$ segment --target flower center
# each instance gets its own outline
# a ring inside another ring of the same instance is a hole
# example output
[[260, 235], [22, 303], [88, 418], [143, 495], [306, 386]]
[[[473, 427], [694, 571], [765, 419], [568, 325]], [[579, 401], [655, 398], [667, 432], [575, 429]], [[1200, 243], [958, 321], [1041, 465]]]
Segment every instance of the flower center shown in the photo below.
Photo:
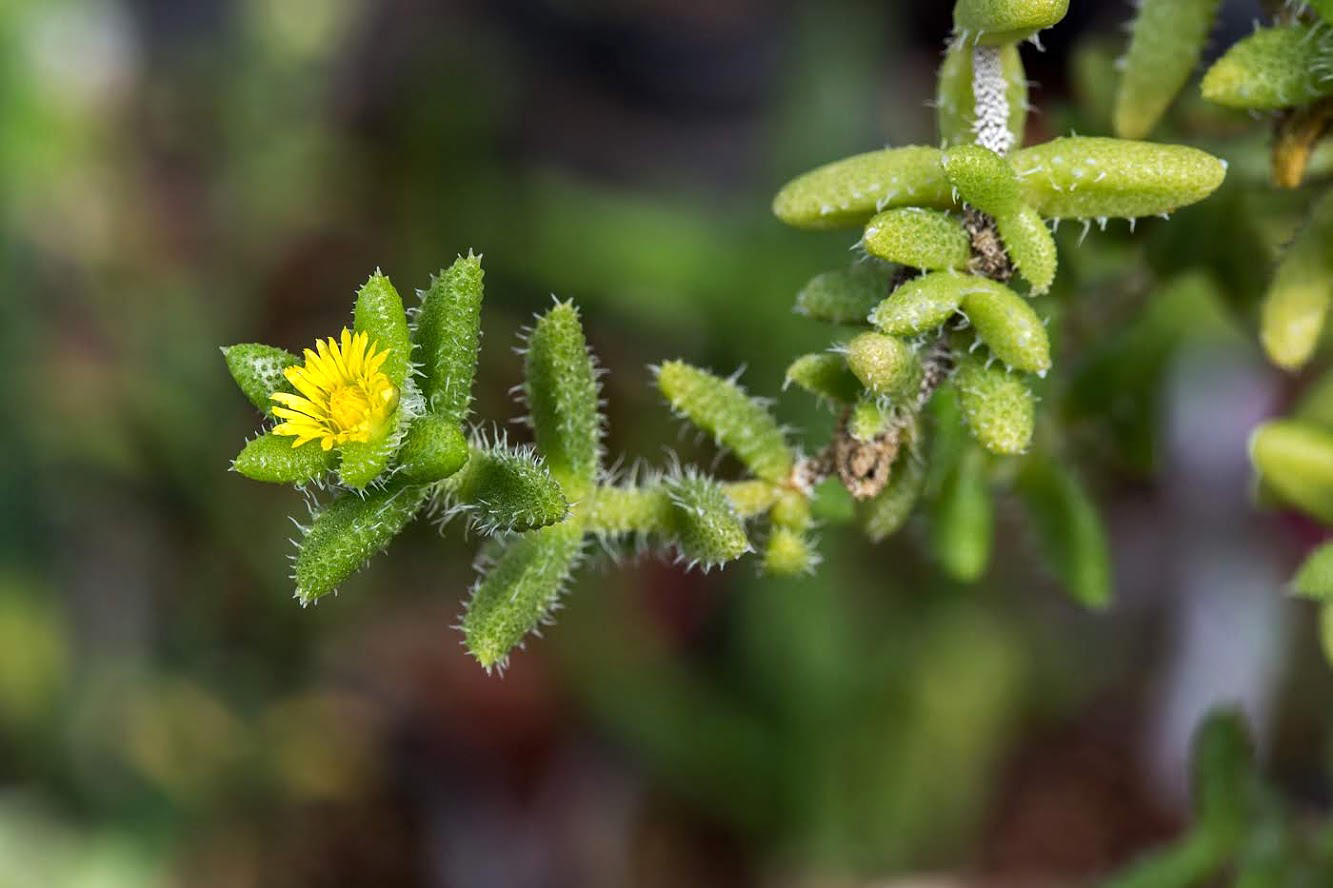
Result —
[[372, 409], [370, 401], [364, 389], [358, 385], [342, 385], [330, 392], [328, 411], [331, 423], [339, 432], [352, 433], [361, 431], [368, 423]]

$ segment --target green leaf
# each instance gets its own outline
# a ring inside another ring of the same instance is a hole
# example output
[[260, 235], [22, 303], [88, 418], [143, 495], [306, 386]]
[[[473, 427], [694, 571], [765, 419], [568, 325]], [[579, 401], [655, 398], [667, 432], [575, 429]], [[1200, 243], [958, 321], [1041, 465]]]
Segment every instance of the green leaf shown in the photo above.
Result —
[[1260, 338], [1269, 357], [1282, 368], [1292, 370], [1300, 368], [1314, 355], [1333, 300], [1333, 192], [1322, 197], [1312, 209], [1307, 223], [1293, 241], [1277, 265], [1275, 275], [1261, 305]]
[[1196, 832], [1171, 845], [1146, 854], [1122, 872], [1101, 883], [1099, 888], [1200, 888], [1227, 862], [1224, 854], [1206, 834]]
[[673, 506], [673, 534], [682, 558], [694, 566], [701, 566], [705, 571], [736, 559], [752, 550], [744, 526], [731, 501], [719, 483], [706, 477], [688, 475], [666, 480], [665, 486]]
[[308, 442], [299, 447], [291, 447], [295, 439], [269, 432], [249, 441], [235, 460], [233, 467], [237, 472], [253, 480], [275, 483], [301, 484], [314, 480], [332, 468], [334, 457], [333, 452], [323, 450], [318, 442]]
[[849, 369], [844, 355], [833, 353], [820, 353], [801, 356], [787, 368], [784, 384], [794, 383], [811, 394], [836, 404], [854, 403], [861, 393], [861, 385]]
[[247, 343], [222, 348], [224, 359], [233, 378], [247, 398], [262, 412], [267, 414], [272, 404], [269, 396], [276, 391], [294, 391], [283, 374], [285, 368], [301, 364], [302, 359], [283, 349], [256, 343]]
[[401, 437], [395, 427], [400, 417], [395, 413], [383, 431], [376, 437], [364, 442], [346, 442], [340, 446], [339, 476], [343, 484], [353, 489], [362, 490], [381, 476], [388, 467], [401, 441]]
[[1021, 378], [1011, 375], [1000, 366], [989, 366], [978, 357], [970, 354], [961, 357], [952, 381], [958, 392], [962, 412], [976, 440], [990, 452], [1001, 455], [1017, 455], [1025, 452], [1030, 445], [1035, 425], [1035, 401], [1031, 391]]
[[995, 216], [1011, 214], [1022, 205], [1022, 195], [1017, 175], [1007, 161], [993, 151], [981, 146], [969, 144], [955, 147], [945, 151], [941, 161], [947, 177], [966, 203], [985, 213]]
[[928, 273], [905, 282], [898, 287], [870, 313], [870, 322], [883, 333], [898, 336], [909, 336], [937, 329], [959, 309], [965, 290], [975, 278], [952, 271], [938, 271]]
[[854, 405], [847, 420], [847, 430], [853, 439], [863, 442], [869, 442], [887, 430], [897, 413], [891, 404], [886, 404], [876, 397], [862, 397]]
[[894, 266], [872, 260], [857, 263], [848, 268], [824, 272], [811, 279], [799, 293], [796, 300], [795, 311], [812, 319], [837, 324], [864, 324], [870, 311], [889, 292], [895, 272]]
[[871, 255], [907, 266], [928, 270], [964, 268], [971, 257], [971, 240], [961, 221], [947, 212], [916, 207], [903, 207], [884, 211], [872, 218], [865, 229], [863, 245]]
[[799, 576], [813, 573], [820, 561], [819, 556], [811, 540], [801, 532], [781, 527], [773, 527], [765, 544], [762, 563], [762, 571], [765, 575], [776, 576]]
[[975, 582], [984, 572], [989, 562], [993, 543], [994, 509], [986, 475], [985, 456], [974, 447], [968, 447], [945, 476], [940, 490], [931, 505], [930, 524], [930, 540], [932, 552], [944, 571], [951, 577], [961, 582]]
[[570, 521], [545, 527], [518, 537], [504, 547], [492, 565], [482, 565], [485, 574], [474, 587], [462, 621], [462, 628], [468, 650], [488, 672], [495, 668], [503, 669], [510, 653], [527, 635], [548, 619], [582, 551], [582, 531]]
[[563, 521], [569, 513], [569, 504], [559, 483], [532, 450], [512, 450], [499, 446], [474, 449], [465, 467], [448, 484], [451, 502], [465, 506], [473, 524], [487, 534], [525, 531]]
[[815, 229], [851, 228], [860, 227], [876, 213], [889, 207], [908, 206], [948, 207], [953, 203], [950, 188], [939, 165], [941, 152], [937, 147], [909, 146], [863, 153], [830, 163], [797, 177], [782, 188], [773, 200], [772, 211], [783, 222], [798, 228]]
[[721, 378], [680, 361], [669, 361], [656, 368], [657, 385], [676, 413], [712, 435], [719, 446], [729, 449], [758, 477], [776, 483], [785, 481], [791, 473], [795, 458], [781, 429], [763, 402], [750, 398], [735, 381]]
[[1027, 281], [1033, 294], [1039, 295], [1048, 292], [1054, 281], [1058, 260], [1055, 240], [1037, 210], [1024, 204], [1017, 207], [1012, 213], [996, 217], [996, 228], [1015, 267], [1022, 278]]
[[359, 569], [370, 558], [384, 549], [418, 512], [429, 496], [429, 486], [396, 481], [382, 489], [365, 494], [347, 493], [334, 500], [317, 515], [300, 543], [295, 565], [296, 595], [303, 605], [311, 603], [330, 592]]
[[846, 363], [851, 371], [872, 394], [886, 398], [901, 399], [915, 393], [921, 387], [922, 365], [916, 351], [900, 338], [879, 333], [869, 332], [854, 337], [846, 346]]
[[1333, 370], [1328, 370], [1305, 391], [1291, 413], [1291, 418], [1304, 420], [1333, 431]]
[[1015, 152], [1010, 159], [1020, 178], [1026, 200], [1045, 218], [1099, 218], [1152, 216], [1167, 213], [1205, 198], [1219, 186], [1227, 173], [1225, 162], [1195, 148], [1099, 137], [1062, 137]]
[[1241, 840], [1247, 822], [1254, 779], [1253, 748], [1243, 715], [1237, 709], [1223, 708], [1210, 713], [1195, 733], [1192, 760], [1192, 790], [1199, 831], [1207, 835], [1217, 848], [1234, 849]]
[[964, 43], [979, 43], [987, 45], [1001, 45], [1020, 41], [1060, 22], [1068, 10], [1068, 0], [957, 0], [954, 7], [955, 28]]
[[911, 515], [919, 499], [924, 486], [926, 471], [926, 462], [909, 447], [903, 447], [892, 469], [889, 483], [876, 497], [859, 505], [858, 509], [865, 532], [872, 542], [880, 542], [900, 530]]
[[468, 461], [469, 453], [467, 441], [456, 421], [439, 414], [426, 414], [415, 419], [409, 429], [399, 452], [399, 461], [404, 474], [413, 480], [421, 482], [439, 481], [454, 475]]
[[[974, 143], [975, 101], [973, 86], [973, 45], [959, 41], [952, 41], [947, 49], [939, 74], [936, 100], [937, 120], [941, 140], [947, 146]], [[1014, 145], [1021, 145], [1024, 139], [1028, 109], [1028, 81], [1017, 45], [1009, 44], [1000, 48], [1000, 62], [1006, 85], [1006, 98], [1009, 110], [1008, 126]]]
[[1251, 462], [1267, 485], [1285, 501], [1326, 523], [1333, 523], [1333, 433], [1312, 424], [1294, 420], [1276, 420], [1260, 425], [1251, 436], [1249, 444]]
[[357, 295], [354, 313], [355, 332], [366, 332], [374, 346], [389, 351], [381, 370], [400, 391], [405, 383], [411, 359], [412, 344], [406, 316], [401, 298], [387, 277], [377, 270], [360, 289]]
[[571, 301], [557, 304], [539, 318], [527, 342], [525, 393], [538, 448], [545, 457], [547, 466], [572, 499], [583, 498], [592, 487], [600, 466], [601, 444], [601, 421], [596, 367], [587, 347], [578, 312]]
[[1049, 458], [1028, 458], [1017, 480], [1017, 490], [1022, 498], [1045, 559], [1059, 578], [1073, 600], [1088, 608], [1102, 610], [1111, 604], [1112, 588], [1109, 549], [1105, 529], [1095, 505], [1080, 481], [1070, 470]]
[[1333, 92], [1333, 78], [1329, 70], [1329, 61], [1333, 51], [1333, 35], [1326, 27], [1299, 24], [1260, 29], [1231, 46], [1225, 54], [1212, 65], [1203, 77], [1201, 88], [1204, 99], [1229, 107], [1247, 110], [1273, 110], [1305, 104]]
[[1333, 603], [1333, 543], [1325, 543], [1317, 548], [1305, 559], [1292, 582], [1293, 592], [1298, 596], [1326, 603]]
[[1220, 0], [1140, 0], [1132, 26], [1130, 46], [1124, 58], [1115, 102], [1113, 119], [1116, 135], [1129, 139], [1142, 139], [1149, 134], [1189, 78], [1198, 62], [1217, 13]]
[[1051, 365], [1049, 342], [1045, 327], [1027, 301], [1002, 284], [983, 278], [975, 277], [970, 279], [961, 304], [961, 310], [975, 328], [977, 336], [997, 358], [1013, 369], [1044, 375]]
[[457, 424], [465, 421], [469, 412], [480, 344], [480, 316], [484, 293], [482, 259], [470, 252], [433, 278], [423, 296], [416, 322], [417, 357], [422, 366], [422, 390], [429, 411], [445, 417]]

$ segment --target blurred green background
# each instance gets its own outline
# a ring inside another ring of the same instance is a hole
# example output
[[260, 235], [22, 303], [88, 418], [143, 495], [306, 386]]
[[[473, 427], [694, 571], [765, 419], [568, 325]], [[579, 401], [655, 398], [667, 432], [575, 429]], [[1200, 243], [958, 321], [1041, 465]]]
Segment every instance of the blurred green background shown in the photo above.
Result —
[[[733, 0], [0, 0], [0, 839], [0, 886], [698, 886], [878, 884], [924, 871], [961, 873], [959, 884], [1088, 879], [1122, 864], [1182, 827], [1188, 734], [1209, 705], [1237, 700], [1251, 716], [1269, 774], [1309, 813], [1329, 805], [1330, 686], [1305, 609], [1283, 601], [1279, 587], [1317, 530], [1248, 506], [1245, 434], [1287, 396], [1234, 323], [1201, 320], [1184, 295], [1127, 329], [1112, 299], [1083, 316], [1083, 342], [1137, 343], [1159, 359], [1146, 367], [1092, 354], [1101, 399], [1070, 419], [1115, 540], [1118, 604], [1106, 615], [1088, 615], [1060, 597], [1011, 504], [1001, 503], [1001, 540], [988, 578], [973, 588], [943, 582], [922, 553], [920, 527], [879, 548], [829, 526], [820, 575], [804, 581], [757, 580], [748, 564], [704, 577], [649, 560], [590, 571], [571, 591], [559, 620], [497, 679], [466, 657], [454, 628], [477, 541], [416, 526], [336, 597], [304, 611], [290, 598], [288, 520], [307, 508], [293, 491], [249, 483], [226, 470], [256, 418], [229, 380], [218, 346], [256, 340], [296, 349], [341, 327], [356, 286], [378, 266], [406, 293], [469, 247], [486, 255], [487, 295], [478, 416], [515, 434], [516, 332], [555, 295], [577, 299], [607, 376], [611, 451], [661, 464], [673, 453], [708, 464], [713, 454], [679, 432], [650, 386], [646, 364], [677, 356], [744, 378], [757, 393], [776, 394], [788, 360], [827, 345], [830, 332], [790, 313], [791, 297], [810, 275], [847, 262], [850, 237], [783, 230], [767, 213], [775, 188], [809, 166], [878, 145], [935, 141], [929, 100], [950, 4]], [[1103, 124], [1059, 110], [1110, 86], [1097, 73], [1079, 82], [1077, 48], [1112, 38], [1128, 4], [1078, 4], [1041, 53], [1025, 48], [1038, 106], [1032, 137]], [[1090, 235], [1074, 280], [1144, 278], [1141, 246], [1123, 231]], [[818, 443], [832, 420], [790, 393], [777, 409]], [[1221, 238], [1209, 216], [1185, 233]]]

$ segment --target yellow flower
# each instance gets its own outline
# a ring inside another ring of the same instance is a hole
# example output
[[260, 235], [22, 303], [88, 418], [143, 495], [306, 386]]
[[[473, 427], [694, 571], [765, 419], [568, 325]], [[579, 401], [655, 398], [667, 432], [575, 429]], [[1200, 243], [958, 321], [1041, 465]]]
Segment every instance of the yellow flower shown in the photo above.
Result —
[[317, 439], [325, 451], [348, 442], [365, 442], [380, 435], [398, 403], [399, 391], [380, 368], [389, 354], [387, 350], [378, 351], [365, 332], [353, 334], [344, 327], [340, 342], [332, 338], [315, 342], [318, 353], [309, 349], [304, 350], [305, 365], [285, 368], [284, 375], [300, 394], [276, 392], [269, 396], [281, 406], [272, 407], [272, 413], [284, 421], [273, 429], [274, 434], [295, 437], [293, 448]]

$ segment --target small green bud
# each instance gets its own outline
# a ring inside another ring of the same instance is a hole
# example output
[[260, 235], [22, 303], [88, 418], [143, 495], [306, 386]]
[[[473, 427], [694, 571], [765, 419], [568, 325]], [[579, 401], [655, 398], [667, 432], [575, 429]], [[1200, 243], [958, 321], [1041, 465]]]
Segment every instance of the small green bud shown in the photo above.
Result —
[[296, 595], [302, 604], [309, 604], [330, 592], [359, 569], [369, 558], [383, 550], [417, 513], [428, 497], [429, 486], [398, 482], [364, 495], [353, 493], [343, 494], [318, 513], [300, 544], [295, 564]]
[[1333, 523], [1333, 432], [1305, 422], [1290, 420], [1276, 420], [1261, 425], [1252, 433], [1249, 444], [1251, 462], [1265, 483], [1285, 501], [1326, 523]]
[[522, 535], [505, 546], [474, 587], [461, 623], [467, 649], [487, 671], [504, 667], [510, 653], [527, 635], [548, 619], [582, 551], [582, 531], [572, 523], [560, 523]]
[[1039, 31], [1053, 26], [1063, 20], [1068, 8], [1068, 0], [957, 0], [954, 9], [955, 28], [965, 42], [998, 45], [1014, 43], [1033, 36]]
[[994, 355], [1011, 368], [1032, 373], [1044, 374], [1051, 366], [1049, 342], [1045, 327], [1027, 301], [1001, 283], [978, 277], [970, 280], [960, 308], [976, 330], [977, 335], [989, 348]]
[[904, 447], [893, 467], [889, 483], [878, 495], [860, 506], [861, 519], [868, 538], [873, 542], [880, 542], [898, 531], [907, 522], [919, 499], [924, 485], [926, 464], [924, 460]]
[[1015, 267], [1030, 286], [1033, 294], [1043, 294], [1049, 291], [1056, 274], [1058, 257], [1054, 239], [1041, 217], [1033, 208], [1025, 204], [1021, 204], [1011, 213], [995, 217], [997, 230]]
[[1261, 29], [1232, 45], [1225, 54], [1212, 65], [1203, 77], [1201, 88], [1204, 99], [1229, 107], [1247, 110], [1273, 110], [1305, 104], [1333, 92], [1333, 76], [1328, 67], [1333, 52], [1333, 33], [1321, 26], [1291, 25]]
[[1333, 543], [1325, 543], [1316, 549], [1305, 560], [1299, 569], [1292, 583], [1294, 593], [1299, 596], [1328, 604], [1333, 602]]
[[847, 430], [853, 439], [863, 442], [869, 442], [888, 430], [896, 415], [892, 407], [885, 404], [877, 397], [862, 397], [855, 404], [847, 420]]
[[971, 255], [971, 243], [969, 235], [958, 218], [946, 212], [915, 207], [902, 207], [879, 213], [867, 225], [863, 239], [864, 247], [871, 255], [907, 266], [930, 270], [966, 267]]
[[299, 447], [292, 447], [292, 438], [279, 436], [269, 432], [249, 441], [235, 460], [233, 467], [237, 472], [253, 480], [274, 483], [301, 484], [314, 480], [332, 468], [334, 460], [334, 453], [323, 450], [318, 442], [308, 442]]
[[283, 349], [261, 344], [247, 343], [222, 348], [224, 359], [233, 378], [247, 398], [262, 412], [267, 414], [273, 403], [269, 397], [274, 391], [294, 391], [283, 374], [285, 368], [301, 364], [300, 358]]
[[388, 351], [381, 370], [395, 386], [401, 390], [406, 380], [411, 357], [412, 344], [406, 316], [401, 298], [388, 278], [377, 270], [360, 289], [357, 295], [354, 313], [354, 330], [368, 334], [372, 344], [379, 349]]
[[811, 503], [807, 497], [795, 491], [783, 489], [774, 500], [769, 515], [771, 522], [776, 526], [798, 531], [802, 531], [808, 528], [812, 522]]
[[861, 393], [861, 385], [851, 372], [843, 355], [834, 353], [805, 354], [791, 364], [786, 372], [786, 383], [794, 383], [808, 392], [836, 404], [853, 403]]
[[484, 274], [480, 257], [469, 252], [433, 278], [424, 294], [416, 321], [418, 358], [422, 365], [422, 391], [429, 411], [445, 417], [459, 425], [468, 417], [480, 343], [480, 315], [484, 292]]
[[493, 447], [473, 451], [464, 469], [457, 474], [449, 485], [450, 500], [466, 507], [474, 525], [489, 534], [501, 532], [521, 532], [563, 521], [569, 512], [569, 504], [560, 485], [532, 451]]
[[942, 163], [947, 177], [964, 201], [979, 210], [993, 216], [1010, 214], [1022, 205], [1022, 196], [1017, 176], [1007, 160], [987, 148], [969, 144], [952, 148], [944, 152]]
[[403, 473], [414, 481], [429, 482], [441, 480], [453, 476], [468, 460], [468, 447], [466, 439], [456, 421], [438, 414], [426, 414], [416, 419], [409, 429], [399, 452], [399, 460]]
[[1107, 534], [1095, 505], [1079, 479], [1066, 468], [1047, 458], [1029, 458], [1017, 480], [1017, 490], [1023, 501], [1042, 550], [1071, 597], [1080, 604], [1091, 609], [1102, 610], [1109, 606], [1112, 594], [1111, 571]]
[[1001, 455], [1014, 455], [1024, 453], [1030, 445], [1035, 423], [1035, 403], [1033, 395], [1024, 381], [997, 366], [989, 366], [975, 356], [968, 355], [961, 358], [953, 380], [959, 393], [962, 412], [976, 440], [989, 451]]
[[686, 476], [667, 480], [665, 485], [673, 505], [675, 538], [682, 558], [692, 565], [700, 565], [706, 570], [729, 562], [752, 550], [742, 522], [726, 493], [717, 482], [703, 476]]
[[1292, 370], [1302, 367], [1315, 353], [1333, 298], [1333, 194], [1321, 198], [1312, 209], [1309, 220], [1279, 261], [1274, 278], [1261, 304], [1260, 337], [1268, 356], [1283, 369]]
[[913, 348], [899, 338], [878, 333], [869, 332], [858, 335], [846, 345], [846, 360], [849, 368], [872, 394], [888, 398], [900, 398], [917, 390], [920, 386], [922, 371], [920, 359]]
[[894, 274], [893, 267], [877, 261], [858, 262], [851, 267], [821, 273], [809, 281], [797, 296], [795, 311], [812, 319], [837, 324], [864, 324], [871, 309], [882, 300], [889, 291]]
[[571, 301], [557, 304], [539, 318], [527, 341], [525, 393], [536, 441], [550, 471], [573, 499], [583, 498], [591, 488], [599, 470], [601, 449], [601, 422], [596, 368], [587, 347], [578, 312]]
[[1133, 23], [1131, 42], [1125, 57], [1114, 108], [1114, 128], [1117, 136], [1129, 139], [1142, 139], [1148, 135], [1189, 78], [1198, 62], [1216, 15], [1220, 0], [1140, 0]]
[[939, 165], [939, 148], [920, 146], [884, 149], [856, 155], [833, 162], [801, 175], [784, 186], [775, 197], [772, 207], [774, 214], [786, 224], [805, 229], [855, 228], [862, 225], [876, 213], [890, 207], [909, 206], [952, 206], [951, 190]]
[[933, 554], [948, 575], [961, 582], [974, 582], [983, 574], [989, 562], [993, 544], [994, 510], [986, 476], [986, 465], [983, 453], [969, 446], [945, 476], [938, 492], [931, 505], [930, 540]]
[[730, 449], [758, 478], [777, 483], [786, 480], [794, 465], [794, 456], [781, 429], [763, 402], [750, 398], [736, 382], [718, 377], [680, 361], [668, 361], [656, 369], [657, 384], [676, 413], [712, 435], [719, 446]]
[[1010, 159], [1021, 180], [1026, 201], [1045, 218], [1129, 218], [1164, 214], [1196, 202], [1214, 192], [1226, 175], [1226, 162], [1194, 148], [1100, 137], [1072, 136], [1059, 138], [1015, 152]]
[[[975, 143], [975, 99], [973, 87], [973, 45], [955, 39], [948, 47], [939, 73], [936, 103], [938, 126], [941, 140], [947, 146]], [[1000, 48], [1000, 63], [1006, 85], [1006, 99], [1009, 112], [1008, 127], [1013, 145], [1023, 144], [1028, 110], [1028, 81], [1017, 45], [1007, 44]]]
[[870, 322], [884, 333], [897, 336], [909, 336], [934, 330], [947, 321], [960, 307], [965, 290], [975, 278], [950, 271], [937, 271], [906, 281], [898, 287], [870, 313]]
[[798, 576], [813, 573], [820, 560], [810, 540], [800, 532], [781, 527], [774, 527], [765, 544], [762, 565], [763, 574], [774, 576]]

